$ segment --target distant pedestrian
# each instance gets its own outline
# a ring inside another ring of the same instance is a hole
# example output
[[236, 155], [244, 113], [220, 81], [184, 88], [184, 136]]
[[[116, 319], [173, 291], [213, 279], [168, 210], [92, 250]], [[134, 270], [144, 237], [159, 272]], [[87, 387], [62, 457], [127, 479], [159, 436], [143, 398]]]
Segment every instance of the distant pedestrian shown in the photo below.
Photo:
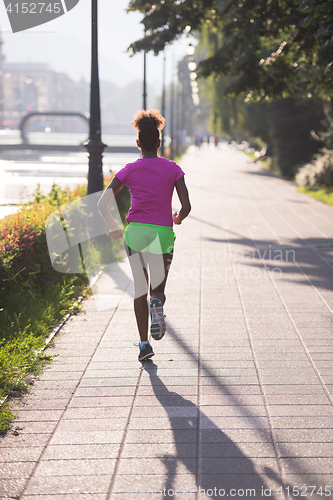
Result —
[[200, 133], [196, 132], [194, 136], [194, 141], [195, 145], [199, 150], [201, 146], [203, 141], [203, 137]]
[[[132, 125], [138, 132], [137, 143], [142, 155], [140, 159], [128, 164], [118, 172], [98, 202], [99, 211], [110, 227], [109, 236], [111, 240], [123, 238], [122, 231], [114, 220], [108, 207], [110, 201], [123, 185], [128, 185], [131, 195], [131, 206], [126, 218], [128, 225], [125, 231], [125, 248], [131, 266], [135, 287], [134, 308], [140, 339], [138, 360], [143, 361], [152, 357], [154, 353], [148, 338], [148, 323], [149, 311], [151, 318], [150, 334], [156, 340], [160, 340], [164, 335], [166, 329], [163, 306], [166, 300], [165, 291], [166, 281], [172, 260], [175, 236], [172, 223], [179, 225], [189, 214], [191, 207], [183, 171], [175, 162], [156, 156], [160, 145], [160, 131], [164, 128], [165, 120], [158, 110], [149, 111], [141, 110], [135, 114]], [[181, 204], [181, 210], [172, 214], [171, 203], [175, 187]], [[148, 310], [147, 296], [150, 283], [150, 305]]]
[[219, 141], [219, 137], [216, 133], [214, 136], [214, 141], [215, 147], [218, 147]]

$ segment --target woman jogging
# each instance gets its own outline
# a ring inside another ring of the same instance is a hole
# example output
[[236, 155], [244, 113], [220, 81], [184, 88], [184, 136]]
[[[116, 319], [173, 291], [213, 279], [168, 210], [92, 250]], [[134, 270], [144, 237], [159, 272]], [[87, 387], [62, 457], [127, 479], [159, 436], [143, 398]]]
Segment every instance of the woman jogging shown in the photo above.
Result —
[[[127, 165], [117, 173], [108, 187], [104, 192], [98, 203], [99, 211], [110, 227], [109, 238], [113, 240], [123, 238], [123, 233], [111, 215], [108, 204], [123, 185], [127, 185], [131, 195], [131, 206], [126, 218], [128, 225], [125, 231], [125, 249], [129, 259], [133, 276], [135, 293], [134, 298], [134, 309], [140, 337], [138, 359], [143, 362], [155, 355], [148, 339], [148, 324], [149, 312], [151, 317], [150, 334], [156, 340], [161, 340], [166, 330], [163, 307], [166, 299], [165, 292], [166, 281], [172, 260], [175, 235], [172, 228], [173, 223], [180, 224], [189, 214], [191, 207], [182, 169], [175, 162], [156, 156], [160, 143], [160, 131], [164, 128], [165, 120], [158, 110], [150, 111], [140, 110], [134, 117], [132, 125], [138, 131], [137, 145], [141, 151], [141, 158]], [[181, 205], [180, 211], [173, 214], [171, 203], [175, 186]], [[148, 287], [150, 288], [150, 300], [149, 311], [147, 301]]]

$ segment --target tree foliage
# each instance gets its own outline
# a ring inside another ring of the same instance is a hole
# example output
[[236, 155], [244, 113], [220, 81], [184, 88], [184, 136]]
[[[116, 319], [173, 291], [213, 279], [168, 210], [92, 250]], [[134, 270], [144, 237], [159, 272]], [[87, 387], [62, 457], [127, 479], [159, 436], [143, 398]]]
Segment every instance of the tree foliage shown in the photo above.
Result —
[[201, 31], [205, 26], [212, 33], [217, 34], [217, 41], [213, 51], [200, 63], [198, 73], [204, 76], [215, 75], [227, 75], [231, 77], [229, 86], [224, 90], [230, 95], [246, 92], [249, 99], [270, 99], [274, 97], [288, 97], [299, 92], [330, 97], [333, 89], [332, 69], [333, 63], [333, 0], [320, 1], [316, 0], [162, 0], [157, 3], [140, 0], [131, 0], [128, 11], [139, 11], [143, 13], [144, 37], [130, 45], [130, 49], [133, 53], [143, 50], [159, 53], [165, 45], [180, 37], [183, 33]]
[[[210, 78], [200, 80], [200, 95], [208, 97], [211, 103], [210, 127], [213, 132], [226, 135], [230, 139], [240, 143], [244, 140], [250, 143], [253, 148], [261, 149], [266, 143], [267, 149], [267, 155], [272, 159], [272, 167], [288, 178], [292, 178], [300, 164], [311, 160], [312, 155], [318, 151], [323, 139], [323, 101], [316, 97], [304, 97], [297, 95], [283, 99], [261, 100], [259, 101], [246, 99], [246, 92], [231, 97], [226, 95], [226, 90], [232, 83], [232, 75], [220, 76], [214, 79]], [[196, 52], [199, 59], [214, 52], [217, 36], [205, 28], [201, 31]], [[314, 135], [320, 140], [315, 140]]]

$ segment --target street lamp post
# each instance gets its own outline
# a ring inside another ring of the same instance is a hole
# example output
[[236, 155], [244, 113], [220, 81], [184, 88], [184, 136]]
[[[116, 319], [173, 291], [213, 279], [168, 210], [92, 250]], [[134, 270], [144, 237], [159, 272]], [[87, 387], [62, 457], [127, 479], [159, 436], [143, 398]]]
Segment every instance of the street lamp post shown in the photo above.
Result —
[[4, 57], [2, 54], [2, 47], [3, 43], [1, 37], [1, 29], [0, 32], [0, 128], [2, 128], [2, 123], [4, 120], [4, 78], [3, 67]]
[[180, 138], [179, 133], [180, 129], [179, 122], [180, 114], [179, 112], [181, 107], [180, 96], [179, 89], [180, 91], [179, 81], [178, 79], [178, 83], [176, 80], [176, 84], [175, 93], [176, 91], [175, 100], [175, 112], [176, 110], [175, 117], [175, 142], [176, 142], [175, 146], [176, 152], [176, 156], [180, 155], [179, 154], [179, 146]]
[[146, 81], [146, 51], [144, 51], [144, 67], [143, 84], [143, 109], [146, 110], [147, 108], [147, 98]]
[[183, 82], [180, 82], [180, 97], [181, 101], [180, 110], [180, 140], [181, 150], [185, 147], [184, 140], [185, 120], [185, 106], [184, 87]]
[[[165, 50], [164, 48], [163, 57], [163, 80], [162, 101], [162, 116], [165, 117], [166, 108], [165, 105], [166, 96], [165, 81], [166, 63]], [[165, 155], [165, 129], [162, 129], [161, 146], [161, 154], [163, 158]]]
[[193, 56], [195, 52], [195, 47], [191, 44], [193, 43], [189, 43], [189, 44], [187, 48], [187, 54], [190, 58], [191, 57]]
[[171, 88], [170, 111], [170, 160], [174, 160], [173, 148], [174, 150], [174, 82], [172, 79]]
[[174, 67], [175, 69], [175, 56], [173, 56], [173, 67], [172, 78], [170, 96], [170, 159], [173, 160], [174, 158], [174, 135], [174, 106], [175, 94], [174, 96], [175, 91], [174, 76], [175, 72]]
[[98, 21], [97, 16], [97, 0], [92, 0], [92, 35], [91, 78], [90, 101], [89, 140], [84, 144], [89, 154], [88, 187], [88, 195], [103, 190], [103, 166], [102, 162], [103, 152], [106, 146], [101, 139], [101, 123], [99, 80], [98, 63], [98, 32], [97, 25]]
[[195, 72], [197, 65], [193, 58], [193, 56], [195, 52], [195, 48], [190, 42], [187, 49], [187, 53], [189, 57], [188, 68], [190, 72], [191, 83], [193, 104], [197, 107], [199, 105], [200, 101], [198, 93], [198, 84], [196, 80], [197, 76]]

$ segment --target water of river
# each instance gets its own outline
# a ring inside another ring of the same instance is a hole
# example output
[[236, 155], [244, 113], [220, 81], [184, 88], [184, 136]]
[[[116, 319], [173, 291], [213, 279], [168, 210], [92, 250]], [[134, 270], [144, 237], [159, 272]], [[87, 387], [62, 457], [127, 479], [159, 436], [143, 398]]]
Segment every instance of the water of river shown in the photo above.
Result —
[[[29, 142], [33, 144], [52, 144], [73, 145], [77, 145], [81, 144], [87, 140], [88, 136], [86, 133], [60, 133], [51, 131], [50, 133], [42, 132], [29, 132], [27, 135]], [[102, 134], [102, 141], [108, 146], [134, 146], [136, 139], [136, 133], [134, 129], [132, 134], [123, 135], [119, 134]], [[18, 144], [22, 142], [20, 132], [19, 130], [9, 130], [0, 130], [0, 144]]]
[[[59, 186], [72, 188], [87, 182], [88, 164], [88, 156], [86, 152], [78, 153], [41, 153], [25, 154], [21, 153], [15, 155], [15, 160], [0, 160], [0, 218], [17, 209], [15, 205], [19, 203], [26, 203], [30, 200], [39, 183], [42, 193], [47, 194], [55, 181]], [[86, 134], [42, 133], [29, 133], [29, 139], [31, 143], [44, 144], [80, 144], [87, 139]], [[137, 154], [105, 153], [103, 159], [103, 173], [106, 177], [112, 172], [116, 172], [127, 163], [135, 160], [139, 155], [139, 150]], [[108, 146], [131, 146], [135, 145], [136, 136], [134, 132], [133, 135], [106, 135], [101, 138]], [[16, 144], [21, 142], [20, 131], [0, 130], [0, 144]]]

